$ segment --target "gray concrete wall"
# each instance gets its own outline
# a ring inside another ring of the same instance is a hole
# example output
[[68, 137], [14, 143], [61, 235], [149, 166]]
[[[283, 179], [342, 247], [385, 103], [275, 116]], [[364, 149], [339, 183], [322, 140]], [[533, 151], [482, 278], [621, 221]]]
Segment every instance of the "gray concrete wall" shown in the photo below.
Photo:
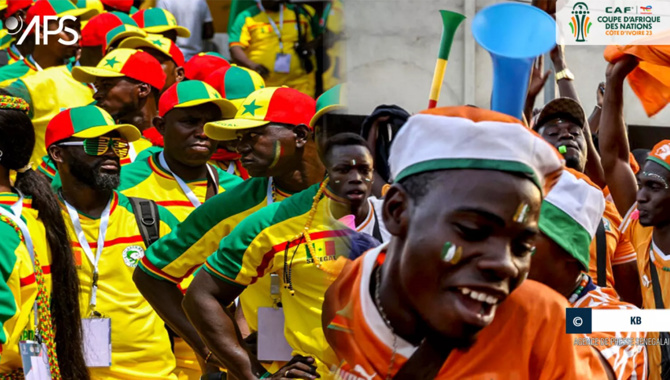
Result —
[[[356, 113], [365, 114], [371, 112], [377, 104], [395, 103], [414, 113], [426, 108], [433, 73], [438, 51], [442, 27], [438, 10], [445, 9], [465, 14], [469, 18], [460, 26], [454, 41], [440, 98], [439, 105], [474, 104], [481, 107], [488, 107], [493, 73], [489, 54], [475, 43], [471, 33], [470, 23], [477, 10], [500, 1], [487, 0], [345, 0], [345, 15], [347, 43], [346, 51], [348, 94], [351, 110]], [[595, 95], [598, 82], [604, 81], [607, 64], [603, 58], [604, 46], [566, 46], [567, 63], [576, 77], [576, 86], [585, 111], [589, 114], [597, 101]], [[670, 125], [670, 106], [653, 118], [647, 117], [639, 101], [628, 87], [625, 94], [625, 116], [628, 124], [666, 126]]]

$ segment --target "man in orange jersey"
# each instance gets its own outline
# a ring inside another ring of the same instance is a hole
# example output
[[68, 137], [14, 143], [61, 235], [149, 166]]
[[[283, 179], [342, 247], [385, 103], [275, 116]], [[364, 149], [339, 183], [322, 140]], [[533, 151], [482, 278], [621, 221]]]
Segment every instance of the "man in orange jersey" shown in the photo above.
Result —
[[604, 379], [606, 375], [595, 351], [591, 347], [573, 345], [572, 337], [565, 333], [565, 310], [568, 302], [554, 291], [534, 281], [526, 281], [534, 239], [538, 233], [538, 219], [542, 197], [554, 184], [561, 169], [560, 158], [553, 148], [516, 119], [496, 112], [467, 107], [433, 109], [411, 117], [402, 129], [391, 149], [390, 168], [395, 183], [386, 194], [383, 210], [384, 223], [392, 236], [390, 243], [368, 252], [345, 269], [325, 296], [322, 324], [329, 343], [342, 361], [334, 371], [338, 379], [422, 378], [488, 380], [492, 378], [538, 379]]
[[[622, 233], [629, 238], [637, 251], [638, 265], [642, 286], [643, 308], [648, 309], [664, 309], [670, 300], [670, 274], [668, 270], [670, 258], [665, 252], [670, 252], [670, 234], [667, 229], [670, 224], [670, 140], [665, 140], [658, 143], [647, 158], [637, 178], [629, 164], [630, 152], [625, 122], [623, 118], [623, 83], [625, 78], [638, 64], [636, 57], [627, 55], [614, 63], [610, 63], [607, 69], [607, 82], [604, 97], [599, 136], [602, 161], [605, 177], [615, 204], [620, 213], [625, 215], [621, 227]], [[649, 358], [649, 379], [653, 380], [669, 378], [670, 374], [670, 346], [647, 346]], [[659, 333], [647, 333], [650, 338], [657, 338]], [[662, 339], [668, 338], [667, 333], [660, 333]]]
[[[539, 226], [541, 234], [536, 241], [536, 253], [533, 257], [529, 278], [543, 283], [565, 296], [572, 308], [585, 308], [619, 310], [638, 310], [634, 305], [621, 301], [613, 288], [596, 286], [594, 279], [587, 274], [590, 260], [589, 245], [601, 221], [605, 203], [600, 189], [581, 173], [567, 169], [561, 176], [558, 182], [544, 200], [542, 205]], [[647, 354], [644, 345], [613, 343], [617, 337], [623, 342], [635, 342], [646, 337], [643, 332], [617, 332], [593, 332], [582, 336], [586, 338], [595, 338], [599, 342], [613, 342], [594, 346], [599, 350], [606, 365], [616, 379], [647, 379]]]

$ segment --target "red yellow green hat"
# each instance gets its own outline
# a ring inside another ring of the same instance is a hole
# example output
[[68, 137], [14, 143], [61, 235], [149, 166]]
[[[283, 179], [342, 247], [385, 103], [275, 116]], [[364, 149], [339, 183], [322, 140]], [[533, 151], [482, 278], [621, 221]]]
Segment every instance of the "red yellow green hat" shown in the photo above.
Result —
[[345, 91], [344, 84], [338, 84], [322, 94], [316, 101], [316, 112], [310, 123], [311, 128], [315, 128], [318, 121], [321, 117], [327, 113], [346, 109], [347, 105], [344, 96]]
[[6, 0], [6, 7], [7, 9], [5, 15], [5, 19], [11, 16], [19, 10], [30, 7], [34, 4], [34, 0]]
[[236, 131], [264, 126], [272, 122], [277, 123], [293, 125], [303, 124], [308, 126], [315, 112], [317, 102], [309, 96], [289, 87], [271, 87], [258, 90], [250, 94], [238, 109], [234, 119], [207, 123], [204, 128], [206, 135], [215, 140], [231, 140], [236, 139]]
[[141, 10], [135, 13], [132, 17], [142, 29], [149, 33], [162, 33], [170, 30], [174, 30], [177, 32], [177, 36], [187, 38], [191, 36], [190, 30], [182, 26], [179, 26], [176, 19], [172, 13], [164, 9], [158, 8], [151, 8], [149, 9]]
[[79, 0], [75, 3], [77, 7], [83, 9], [93, 9], [97, 10], [99, 14], [101, 14], [105, 12], [104, 7], [101, 1], [99, 0]]
[[240, 107], [246, 98], [252, 93], [257, 90], [265, 87], [265, 83], [262, 77], [255, 71], [235, 65], [220, 68], [209, 75], [204, 81], [213, 87], [225, 98], [231, 101], [236, 107]]
[[105, 38], [105, 42], [103, 45], [103, 50], [106, 52], [115, 42], [120, 41], [126, 38], [135, 37], [145, 37], [148, 35], [143, 30], [138, 27], [131, 25], [127, 24], [123, 24], [112, 29], [106, 34]]
[[123, 12], [131, 12], [133, 5], [134, 1], [132, 0], [100, 0], [103, 4]]
[[110, 114], [101, 108], [94, 106], [79, 107], [63, 110], [49, 122], [46, 129], [45, 138], [46, 148], [55, 143], [71, 137], [84, 138], [92, 138], [102, 136], [113, 131], [118, 131], [122, 137], [130, 142], [138, 140], [141, 136], [141, 132], [134, 126], [129, 124], [116, 124]]
[[75, 79], [81, 82], [88, 83], [94, 83], [97, 77], [108, 78], [115, 78], [128, 77], [149, 84], [157, 89], [161, 89], [165, 86], [166, 76], [160, 63], [148, 53], [139, 50], [127, 49], [115, 49], [103, 57], [96, 67], [84, 66], [80, 66], [72, 68], [72, 74]]
[[146, 37], [131, 37], [124, 40], [119, 44], [118, 48], [122, 48], [139, 49], [146, 48], [158, 50], [172, 59], [178, 67], [184, 67], [184, 56], [181, 50], [173, 41], [160, 35], [154, 34], [150, 34]]
[[185, 76], [187, 79], [204, 81], [212, 72], [220, 68], [230, 66], [230, 63], [220, 54], [213, 52], [195, 54], [184, 66]]
[[87, 20], [96, 15], [98, 11], [94, 9], [78, 8], [70, 0], [39, 0], [28, 9], [26, 17], [26, 24], [30, 24], [34, 17], [53, 16], [63, 17], [64, 16], [73, 16], [77, 17], [81, 20]]
[[105, 12], [95, 16], [88, 21], [86, 25], [82, 28], [80, 45], [84, 47], [89, 46], [102, 46], [106, 44], [106, 36], [109, 31], [123, 24], [136, 25], [134, 21], [129, 16], [119, 12]]
[[161, 97], [159, 103], [159, 116], [162, 117], [174, 108], [183, 108], [192, 107], [208, 103], [216, 104], [222, 112], [222, 119], [229, 119], [235, 116], [237, 109], [234, 104], [224, 98], [212, 87], [205, 82], [194, 80], [176, 83], [166, 90]]

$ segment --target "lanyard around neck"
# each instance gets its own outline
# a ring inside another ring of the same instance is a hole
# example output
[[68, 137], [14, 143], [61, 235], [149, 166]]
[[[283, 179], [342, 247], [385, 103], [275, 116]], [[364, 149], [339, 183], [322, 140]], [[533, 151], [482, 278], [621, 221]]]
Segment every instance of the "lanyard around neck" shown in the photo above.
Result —
[[[202, 204], [185, 182], [170, 169], [164, 157], [164, 153], [165, 152], [161, 151], [158, 156], [160, 165], [172, 175], [175, 179], [182, 191], [192, 204], [196, 208]], [[210, 166], [210, 165], [206, 164], [209, 177], [210, 175], [213, 180], [215, 177]], [[216, 193], [218, 189], [218, 184], [214, 179], [215, 193]]]
[[105, 237], [109, 221], [112, 200], [110, 199], [102, 213], [100, 220], [100, 224], [98, 234], [96, 254], [94, 258], [92, 251], [84, 233], [77, 210], [71, 205], [63, 197], [63, 201], [67, 209], [80, 245], [82, 249], [93, 266], [93, 270], [91, 292], [91, 296], [89, 305], [93, 310], [96, 304], [98, 283], [98, 276], [99, 272], [98, 267], [99, 261], [104, 247]]
[[[263, 6], [261, 1], [258, 1], [258, 5], [261, 11], [267, 14], [270, 23], [279, 40], [279, 44], [280, 50], [283, 54], [283, 44], [281, 30], [283, 30], [284, 18], [284, 6], [282, 3], [280, 6], [280, 12], [279, 10], [280, 18], [280, 24], [279, 28], [273, 19], [272, 19]], [[299, 20], [296, 21], [299, 22]]]

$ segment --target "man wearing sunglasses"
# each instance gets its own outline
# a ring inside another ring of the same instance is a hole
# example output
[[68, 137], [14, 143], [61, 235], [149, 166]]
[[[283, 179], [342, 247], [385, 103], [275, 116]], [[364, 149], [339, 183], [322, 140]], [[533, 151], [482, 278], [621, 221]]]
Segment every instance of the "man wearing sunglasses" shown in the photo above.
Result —
[[[138, 287], [155, 309], [175, 332], [187, 341], [202, 358], [209, 358], [209, 363], [216, 362], [183, 312], [181, 305], [183, 295], [178, 285], [204, 263], [208, 255], [217, 250], [219, 243], [241, 220], [267, 205], [284, 200], [292, 194], [303, 190], [323, 179], [325, 171], [318, 157], [312, 131], [309, 125], [316, 108], [315, 101], [310, 97], [290, 88], [264, 88], [251, 93], [240, 106], [235, 119], [240, 127], [235, 130], [219, 128], [225, 121], [205, 125], [205, 131], [208, 136], [217, 140], [237, 140], [237, 149], [241, 156], [242, 164], [252, 177], [238, 186], [214, 197], [196, 209], [170, 234], [154, 244], [141, 263], [141, 269], [136, 270], [134, 278]], [[250, 330], [258, 331], [256, 312], [259, 307], [271, 307], [273, 303], [269, 276], [248, 288], [240, 299]]]
[[[163, 323], [132, 282], [133, 270], [147, 249], [129, 199], [115, 190], [119, 183], [120, 160], [128, 154], [129, 143], [140, 138], [141, 134], [137, 128], [128, 124], [116, 124], [109, 114], [94, 105], [63, 110], [48, 124], [45, 141], [51, 159], [56, 163], [63, 185], [58, 190], [58, 196], [68, 228], [80, 282], [80, 298], [84, 335], [93, 334], [110, 339], [93, 339], [95, 352], [103, 353], [111, 347], [111, 356], [99, 355], [99, 360], [88, 362], [92, 378], [133, 378], [175, 380], [175, 358], [170, 348], [170, 341]], [[159, 224], [158, 229], [161, 235], [167, 234], [178, 221], [168, 210], [158, 206]]]

